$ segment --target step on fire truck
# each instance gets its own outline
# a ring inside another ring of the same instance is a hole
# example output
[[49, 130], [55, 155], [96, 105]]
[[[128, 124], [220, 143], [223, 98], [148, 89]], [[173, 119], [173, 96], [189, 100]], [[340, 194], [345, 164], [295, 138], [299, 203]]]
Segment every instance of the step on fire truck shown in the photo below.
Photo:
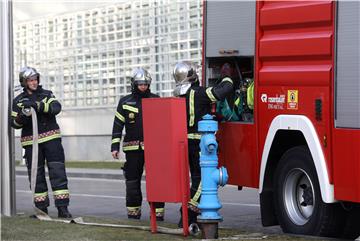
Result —
[[[262, 223], [265, 227], [279, 224], [285, 233], [354, 238], [360, 235], [360, 62], [360, 1], [327, 1], [204, 1], [203, 62], [203, 83], [210, 87], [219, 80], [219, 68], [225, 62], [234, 63], [239, 75], [234, 79], [242, 100], [243, 110], [239, 121], [222, 122], [218, 133], [220, 162], [227, 168], [229, 175], [229, 183], [241, 187], [259, 188]], [[248, 108], [246, 101], [247, 86], [254, 80], [254, 108]]]

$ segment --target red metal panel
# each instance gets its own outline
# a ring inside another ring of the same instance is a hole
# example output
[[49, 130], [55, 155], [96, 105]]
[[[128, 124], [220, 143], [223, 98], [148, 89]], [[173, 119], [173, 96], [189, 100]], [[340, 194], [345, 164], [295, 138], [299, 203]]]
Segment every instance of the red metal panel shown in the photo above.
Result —
[[187, 139], [186, 110], [185, 99], [181, 98], [152, 98], [143, 100], [143, 119], [145, 155], [146, 182], [147, 198], [148, 202], [182, 202], [185, 196], [187, 202], [189, 195], [189, 180], [188, 157]]
[[[258, 151], [260, 160], [269, 126], [274, 118], [278, 115], [284, 114], [305, 115], [312, 121], [320, 139], [330, 175], [330, 179], [332, 183], [332, 167], [330, 145], [324, 143], [324, 138], [331, 144], [332, 108], [330, 101], [333, 83], [334, 35], [334, 2], [330, 1], [263, 1], [257, 3], [257, 16], [258, 22], [256, 40], [257, 49], [255, 86], [258, 86], [256, 93], [256, 100], [259, 107], [255, 110], [257, 115]], [[272, 107], [260, 101], [262, 93], [272, 97], [283, 95], [287, 96], [288, 90], [298, 90], [298, 109], [287, 109], [287, 105]], [[315, 99], [322, 99], [322, 120], [317, 121], [315, 117]]]
[[217, 136], [219, 143], [219, 160], [220, 166], [224, 165], [227, 169], [229, 177], [228, 184], [257, 188], [259, 183], [258, 180], [256, 161], [255, 129], [255, 125], [250, 123], [230, 122], [225, 123], [220, 123], [219, 130]]
[[260, 40], [260, 48], [259, 57], [271, 57], [284, 56], [288, 57], [295, 56], [308, 56], [325, 55], [330, 56], [332, 51], [331, 47], [332, 33], [295, 33], [297, 34], [277, 35], [269, 36], [265, 37]]
[[333, 136], [333, 151], [334, 161], [334, 174], [335, 196], [336, 199], [356, 202], [360, 202], [360, 183], [359, 179], [360, 175], [360, 130], [350, 129], [334, 129]]
[[[271, 67], [264, 66], [259, 72], [259, 85], [278, 86], [282, 86], [286, 85], [291, 86], [329, 86], [331, 78], [332, 65], [327, 64], [323, 65], [287, 66], [269, 66]], [[291, 78], [293, 80], [290, 83]], [[296, 76], [296, 78], [292, 77]]]
[[313, 24], [317, 22], [331, 22], [332, 18], [332, 12], [331, 1], [327, 1], [315, 2], [308, 1], [304, 2], [296, 1], [287, 2], [283, 1], [277, 2], [273, 1], [271, 2], [269, 1], [262, 9], [260, 20], [260, 25], [261, 27], [281, 25], [288, 24], [300, 24], [309, 23]]

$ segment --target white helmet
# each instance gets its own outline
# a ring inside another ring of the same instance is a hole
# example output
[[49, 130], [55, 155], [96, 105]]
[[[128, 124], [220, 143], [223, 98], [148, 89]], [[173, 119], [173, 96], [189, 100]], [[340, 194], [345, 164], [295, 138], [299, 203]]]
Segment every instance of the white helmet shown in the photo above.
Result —
[[20, 70], [19, 77], [19, 81], [22, 87], [25, 87], [26, 85], [26, 80], [29, 78], [37, 78], [38, 82], [40, 82], [40, 75], [35, 68], [30, 67], [26, 66]]
[[186, 94], [186, 93], [193, 83], [195, 83], [198, 79], [197, 70], [196, 65], [192, 63], [187, 61], [183, 61], [176, 64], [173, 71], [173, 75], [175, 82], [176, 86], [173, 92], [175, 96], [180, 96]]
[[151, 76], [148, 71], [143, 68], [139, 67], [134, 69], [133, 72], [131, 80], [132, 85], [146, 84], [149, 85], [151, 84], [151, 80], [152, 80]]

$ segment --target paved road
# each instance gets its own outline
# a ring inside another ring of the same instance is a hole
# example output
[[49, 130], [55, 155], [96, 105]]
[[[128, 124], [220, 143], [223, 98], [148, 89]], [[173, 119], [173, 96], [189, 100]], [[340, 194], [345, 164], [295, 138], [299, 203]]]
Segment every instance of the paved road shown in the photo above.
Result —
[[[69, 182], [71, 197], [70, 210], [74, 216], [94, 216], [112, 218], [126, 219], [125, 206], [125, 187], [124, 180], [91, 178], [84, 178], [70, 177]], [[220, 196], [223, 206], [220, 212], [224, 219], [220, 226], [236, 228], [252, 232], [273, 233], [281, 233], [281, 229], [278, 226], [267, 228], [262, 227], [261, 223], [258, 193], [256, 189], [245, 189], [238, 192], [237, 187], [229, 185], [220, 189]], [[31, 203], [31, 194], [27, 177], [22, 175], [16, 175], [16, 184], [17, 212], [31, 212], [32, 208]], [[179, 215], [178, 209], [180, 204], [167, 203], [166, 206], [166, 221], [172, 223], [178, 223]], [[145, 220], [149, 219], [149, 206], [144, 202], [142, 219]], [[55, 217], [57, 213], [53, 205], [53, 199], [50, 198], [51, 206], [49, 209], [49, 214]], [[145, 190], [145, 182], [142, 183], [143, 196], [146, 197]]]

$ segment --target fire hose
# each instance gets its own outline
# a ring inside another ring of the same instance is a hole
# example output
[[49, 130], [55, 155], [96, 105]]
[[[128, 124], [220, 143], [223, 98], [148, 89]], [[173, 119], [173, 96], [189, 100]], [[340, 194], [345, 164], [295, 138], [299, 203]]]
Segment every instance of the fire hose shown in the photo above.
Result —
[[[55, 219], [51, 218], [48, 214], [36, 207], [33, 201], [35, 197], [35, 191], [37, 175], [38, 165], [38, 131], [37, 118], [36, 111], [32, 108], [24, 108], [23, 113], [27, 116], [31, 116], [32, 120], [33, 136], [31, 171], [31, 176], [30, 183], [32, 194], [32, 199], [33, 207], [35, 212], [35, 216], [42, 221], [49, 221], [67, 223], [71, 223], [84, 225], [106, 227], [125, 228], [142, 230], [147, 231], [151, 231], [151, 228], [147, 226], [127, 225], [113, 224], [100, 223], [84, 222], [82, 217], [78, 217], [70, 220], [60, 219]], [[183, 234], [183, 228], [176, 229], [157, 226], [157, 232], [167, 234]], [[198, 234], [200, 230], [197, 224], [191, 224], [189, 227], [189, 233], [194, 236]]]

